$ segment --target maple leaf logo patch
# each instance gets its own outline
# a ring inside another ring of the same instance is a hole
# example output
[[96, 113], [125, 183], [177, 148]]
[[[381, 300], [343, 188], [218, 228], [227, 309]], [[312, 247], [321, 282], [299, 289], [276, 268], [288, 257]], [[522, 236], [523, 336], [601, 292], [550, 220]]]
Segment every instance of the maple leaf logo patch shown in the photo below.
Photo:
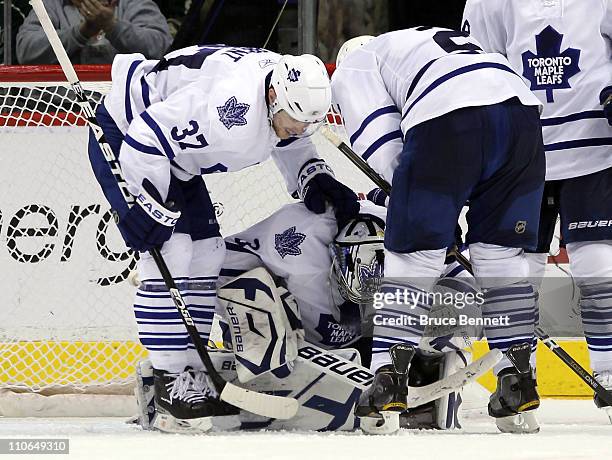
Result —
[[378, 287], [377, 282], [382, 274], [382, 268], [379, 262], [375, 258], [370, 265], [360, 264], [358, 267], [358, 275], [360, 283], [361, 288], [360, 290], [363, 294], [376, 292]]
[[561, 47], [563, 36], [551, 26], [547, 26], [540, 34], [536, 35], [536, 55], [531, 51], [522, 52], [523, 76], [531, 82], [530, 90], [545, 90], [548, 103], [554, 102], [553, 94], [554, 90], [570, 88], [569, 79], [580, 71], [579, 65], [580, 50], [575, 48], [568, 48], [561, 52]]
[[288, 73], [288, 80], [292, 82], [297, 82], [301, 73], [300, 71], [294, 68], [292, 68]]
[[219, 119], [228, 130], [234, 126], [240, 126], [248, 124], [245, 116], [249, 109], [249, 104], [238, 102], [235, 96], [231, 96], [222, 106], [217, 107]]
[[301, 243], [306, 239], [306, 235], [296, 232], [296, 227], [294, 226], [279, 234], [275, 234], [275, 248], [283, 260], [288, 255], [298, 256], [303, 253], [299, 247]]

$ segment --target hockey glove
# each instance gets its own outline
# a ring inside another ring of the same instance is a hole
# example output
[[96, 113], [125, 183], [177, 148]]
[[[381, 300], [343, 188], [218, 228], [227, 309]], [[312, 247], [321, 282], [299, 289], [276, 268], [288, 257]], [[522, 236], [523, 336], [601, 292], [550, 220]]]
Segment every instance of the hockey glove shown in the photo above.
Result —
[[332, 170], [322, 159], [312, 159], [305, 163], [302, 167], [298, 176], [298, 195], [302, 199], [309, 210], [317, 214], [321, 214], [325, 212], [327, 203], [332, 205], [340, 229], [352, 218], [357, 216], [360, 208], [358, 202], [358, 197], [354, 192], [335, 178]]
[[604, 115], [607, 119], [610, 126], [612, 126], [612, 87], [606, 87], [600, 94], [600, 102], [603, 106]]
[[118, 226], [127, 246], [135, 250], [143, 252], [160, 246], [171, 237], [176, 223], [181, 213], [173, 209], [169, 209], [160, 204], [162, 200], [160, 194], [148, 179], [144, 179], [139, 193], [136, 199], [136, 204], [118, 221]]
[[375, 188], [368, 192], [366, 196], [366, 199], [379, 206], [387, 207], [389, 202], [389, 197], [385, 191], [380, 188]]

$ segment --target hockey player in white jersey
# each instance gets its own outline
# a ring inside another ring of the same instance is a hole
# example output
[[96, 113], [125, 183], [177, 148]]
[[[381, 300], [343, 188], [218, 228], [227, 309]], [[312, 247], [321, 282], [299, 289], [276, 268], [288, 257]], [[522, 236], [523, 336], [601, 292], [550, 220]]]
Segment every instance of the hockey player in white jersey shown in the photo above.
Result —
[[120, 164], [130, 192], [136, 197], [136, 204], [129, 209], [94, 137], [90, 135], [89, 156], [96, 176], [118, 220], [118, 227], [128, 246], [141, 252], [138, 268], [141, 285], [136, 294], [134, 309], [141, 342], [147, 349], [155, 371], [155, 384], [158, 389], [158, 407], [179, 419], [189, 419], [193, 425], [210, 415], [232, 413], [234, 409], [217, 400], [213, 390], [207, 384], [202, 365], [148, 250], [159, 246], [205, 344], [214, 318], [216, 280], [226, 252], [202, 175], [242, 169], [273, 157], [286, 180], [288, 193], [297, 192], [311, 212], [322, 213], [330, 202], [341, 221], [358, 211], [357, 196], [336, 180], [328, 166], [317, 157], [309, 137], [328, 111], [330, 103], [329, 79], [323, 63], [313, 55], [283, 56], [263, 49], [213, 46], [193, 46], [170, 53], [160, 60], [147, 60], [140, 54], [118, 55], [112, 65], [113, 88], [96, 111], [97, 119]]
[[[384, 34], [349, 52], [339, 64], [332, 78], [332, 96], [342, 115], [353, 149], [392, 185], [385, 237], [385, 277], [380, 291], [390, 299], [381, 311], [388, 316], [387, 323], [374, 328], [372, 367], [377, 373], [372, 389], [360, 399], [356, 413], [362, 417], [383, 418], [385, 411], [402, 411], [406, 395], [402, 393], [401, 374], [392, 362], [389, 350], [395, 343], [416, 347], [425, 327], [415, 319], [427, 314], [431, 307], [429, 292], [441, 273], [447, 248], [453, 243], [455, 227], [462, 207], [469, 200], [467, 242], [476, 278], [486, 294], [482, 309], [484, 318], [508, 318], [504, 321], [484, 323], [489, 346], [506, 352], [506, 357], [495, 367], [499, 388], [490, 404], [490, 411], [502, 431], [537, 431], [537, 426], [513, 415], [537, 408], [539, 404], [535, 380], [529, 361], [529, 351], [534, 344], [535, 302], [532, 286], [527, 282], [528, 265], [523, 249], [533, 249], [537, 241], [538, 217], [545, 170], [539, 115], [540, 101], [532, 94], [502, 55], [484, 52], [477, 41], [460, 32], [440, 28], [419, 27]], [[405, 297], [417, 299], [412, 303], [403, 301]]]
[[[554, 0], [546, 2], [538, 0], [517, 0], [509, 2], [498, 0], [468, 0], [465, 7], [462, 29], [481, 42], [484, 50], [504, 54], [517, 74], [521, 75], [544, 106], [542, 116], [544, 148], [546, 152], [546, 182], [542, 204], [538, 245], [535, 252], [528, 255], [532, 279], [536, 280], [536, 290], [541, 283], [558, 214], [561, 218], [561, 235], [569, 256], [571, 273], [581, 292], [580, 304], [583, 327], [595, 376], [603, 386], [612, 389], [612, 255], [612, 56], [612, 0]], [[596, 397], [595, 403], [601, 407], [604, 403]]]

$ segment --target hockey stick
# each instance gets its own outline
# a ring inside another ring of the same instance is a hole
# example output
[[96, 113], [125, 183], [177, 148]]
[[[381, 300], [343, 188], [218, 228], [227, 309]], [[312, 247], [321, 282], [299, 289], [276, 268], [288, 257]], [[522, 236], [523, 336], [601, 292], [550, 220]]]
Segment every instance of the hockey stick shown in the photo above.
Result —
[[[535, 328], [535, 335], [565, 364], [577, 375], [597, 394], [608, 404], [612, 405], [612, 393], [601, 386], [591, 374], [585, 369], [549, 336], [539, 326]], [[336, 134], [328, 127], [328, 126], [324, 126], [320, 129], [322, 134], [379, 187], [389, 195], [391, 191], [391, 187], [389, 183], [376, 173], [373, 168], [358, 155]], [[471, 262], [461, 253], [456, 245], [448, 250], [449, 255], [453, 255], [459, 264], [463, 266], [470, 274], [474, 274]]]
[[[296, 399], [277, 396], [254, 392], [237, 386], [225, 381], [216, 370], [183, 299], [158, 248], [153, 248], [150, 252], [158, 268], [191, 339], [221, 399], [237, 407], [256, 414], [268, 417], [283, 419], [288, 419], [294, 416], [297, 412], [299, 404]], [[93, 109], [84, 91], [72, 64], [49, 17], [42, 0], [29, 0], [53, 49], [64, 73], [91, 128], [109, 166], [125, 199], [129, 206], [134, 205], [134, 199], [129, 192], [127, 184], [123, 176], [119, 162], [116, 158], [110, 146], [106, 141], [102, 130], [98, 123]]]
[[585, 369], [549, 336], [538, 326], [535, 329], [538, 337], [542, 342], [546, 346], [581, 378], [607, 405], [612, 406], [612, 392], [606, 389]]
[[[367, 389], [375, 376], [368, 369], [338, 355], [331, 353], [299, 338], [298, 345], [298, 360], [322, 372], [357, 388], [363, 390]], [[474, 362], [443, 379], [422, 387], [408, 387], [408, 407], [417, 407], [447, 395], [474, 381], [490, 369], [501, 360], [502, 354], [501, 350], [493, 349]]]

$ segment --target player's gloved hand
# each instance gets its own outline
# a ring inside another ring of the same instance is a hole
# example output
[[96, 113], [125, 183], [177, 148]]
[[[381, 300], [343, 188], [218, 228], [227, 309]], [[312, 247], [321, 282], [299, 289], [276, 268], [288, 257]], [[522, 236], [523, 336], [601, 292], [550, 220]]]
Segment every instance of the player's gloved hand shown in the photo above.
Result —
[[379, 206], [388, 207], [389, 198], [388, 194], [384, 190], [380, 188], [374, 188], [367, 193], [366, 198], [373, 203]]
[[325, 213], [327, 203], [332, 205], [340, 229], [346, 222], [357, 216], [360, 208], [357, 195], [350, 189], [335, 178], [332, 170], [322, 159], [312, 159], [305, 163], [302, 167], [298, 176], [298, 195], [302, 199], [309, 210], [317, 214]]
[[610, 126], [612, 126], [612, 87], [606, 87], [600, 94], [600, 102], [603, 106], [604, 115], [607, 119]]
[[181, 213], [175, 210], [172, 205], [168, 208], [160, 204], [162, 200], [160, 194], [148, 179], [144, 179], [135, 203], [125, 215], [121, 217], [118, 223], [119, 229], [128, 247], [143, 252], [162, 245], [166, 241], [171, 237], [176, 223]]

